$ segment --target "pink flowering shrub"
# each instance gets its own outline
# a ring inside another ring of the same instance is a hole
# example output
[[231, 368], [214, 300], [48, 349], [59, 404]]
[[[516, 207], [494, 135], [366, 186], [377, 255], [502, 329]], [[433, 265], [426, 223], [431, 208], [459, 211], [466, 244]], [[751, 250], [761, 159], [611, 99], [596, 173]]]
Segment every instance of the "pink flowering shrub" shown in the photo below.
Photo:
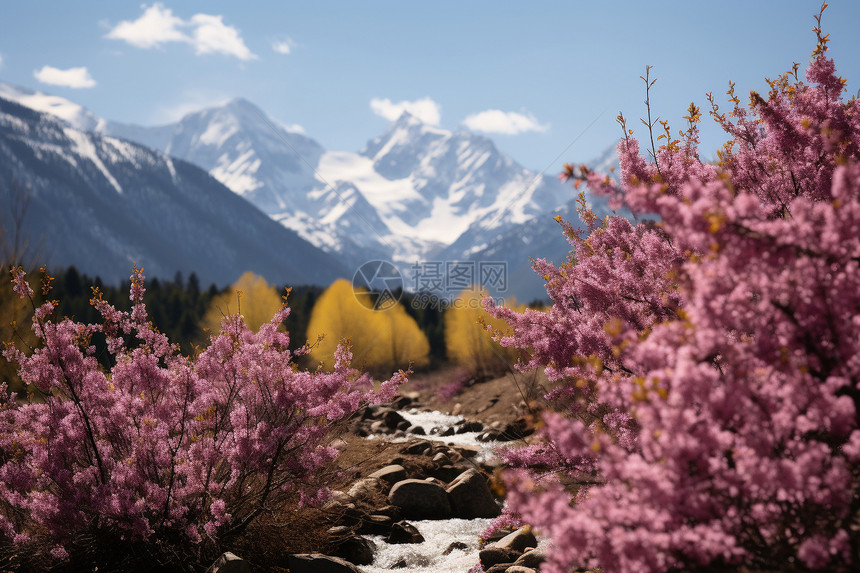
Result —
[[697, 568], [734, 571], [741, 564], [760, 569], [850, 571], [860, 567], [860, 155], [860, 102], [843, 100], [844, 83], [825, 54], [827, 38], [816, 28], [819, 41], [803, 82], [797, 76], [797, 68], [773, 81], [767, 99], [753, 92], [746, 109], [730, 88], [731, 111], [724, 115], [712, 100], [712, 115], [729, 136], [716, 165], [702, 163], [697, 153], [699, 111], [691, 104], [688, 128], [679, 141], [670, 139], [646, 162], [629, 130], [620, 144], [621, 182], [617, 186], [603, 175], [568, 168], [567, 174], [640, 214], [656, 214], [658, 222], [592, 221], [582, 233], [564, 225], [573, 246], [571, 261], [557, 268], [543, 261], [536, 263], [555, 305], [547, 312], [514, 312], [488, 304], [490, 311], [513, 326], [514, 334], [501, 343], [529, 350], [532, 359], [523, 368], [542, 366], [557, 388], [550, 397], [554, 412], [546, 415], [542, 444], [505, 454], [511, 464], [509, 506], [525, 522], [536, 525], [555, 542], [546, 571], [561, 572], [576, 566], [601, 567], [604, 572], [647, 572]]
[[[147, 322], [142, 273], [136, 269], [131, 278], [132, 312], [119, 312], [97, 294], [92, 301], [103, 317], [102, 325], [85, 325], [68, 320], [51, 321], [52, 302], [36, 307], [33, 328], [42, 344], [27, 354], [10, 345], [4, 350], [6, 359], [17, 361], [22, 379], [44, 393], [44, 402], [20, 403], [15, 396], [4, 395], [0, 412], [0, 535], [17, 544], [53, 540], [57, 558], [65, 555], [64, 544], [78, 534], [107, 532], [133, 540], [175, 540], [186, 546], [239, 533], [262, 514], [283, 509], [286, 498], [318, 499], [324, 489], [320, 475], [338, 452], [325, 445], [332, 426], [366, 403], [391, 399], [404, 376], [398, 373], [374, 392], [371, 378], [350, 369], [350, 350], [339, 347], [333, 371], [303, 372], [294, 367], [287, 334], [277, 330], [290, 311], [286, 306], [254, 334], [238, 314], [226, 318], [210, 346], [193, 358], [186, 358]], [[97, 331], [104, 334], [114, 365], [108, 372], [99, 367], [90, 338]], [[16, 292], [33, 301], [33, 293], [22, 271], [13, 272]]]

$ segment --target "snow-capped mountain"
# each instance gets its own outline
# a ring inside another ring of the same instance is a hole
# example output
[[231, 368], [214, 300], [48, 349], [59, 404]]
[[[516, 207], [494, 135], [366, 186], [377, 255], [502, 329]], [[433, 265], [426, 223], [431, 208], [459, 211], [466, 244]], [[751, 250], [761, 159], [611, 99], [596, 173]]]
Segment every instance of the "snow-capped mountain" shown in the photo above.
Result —
[[[70, 122], [100, 128], [99, 122], [89, 123], [87, 114], [57, 102], [50, 109], [72, 110], [69, 122], [0, 97], [0, 203], [9, 205], [14, 195], [26, 194], [29, 202], [20, 233], [40, 245], [49, 265], [60, 266], [74, 265], [87, 273], [115, 283], [129, 276], [133, 261], [145, 268], [148, 276], [172, 277], [177, 271], [197, 273], [203, 283], [231, 284], [244, 270], [251, 270], [278, 284], [327, 284], [346, 273], [336, 260], [271, 219], [196, 166], [131, 142], [75, 129]], [[15, 222], [5, 208], [0, 214], [4, 230], [11, 230]]]
[[[360, 154], [371, 166], [383, 185], [375, 186], [370, 182], [357, 184], [395, 234], [435, 246], [449, 246], [470, 228], [479, 223], [486, 229], [501, 229], [557, 207], [569, 199], [570, 191], [554, 177], [548, 178], [524, 168], [500, 152], [490, 139], [464, 130], [452, 132], [427, 125], [405, 112], [383, 135], [369, 142]], [[428, 248], [422, 252], [407, 253], [403, 260], [432, 254], [434, 249]], [[392, 196], [391, 187], [397, 190]]]
[[[565, 259], [570, 248], [553, 218], [556, 214], [577, 221], [574, 189], [556, 178], [527, 170], [500, 152], [490, 139], [464, 130], [455, 132], [428, 125], [406, 112], [359, 152], [327, 151], [305, 135], [288, 132], [245, 99], [185, 116], [174, 128], [173, 134], [162, 150], [201, 166], [230, 188], [309, 241], [336, 256], [347, 266], [376, 258], [395, 261], [409, 285], [415, 264], [431, 261], [504, 261], [508, 270], [508, 292], [525, 301], [545, 296], [541, 279], [530, 270], [530, 258], [543, 257], [558, 263]], [[606, 173], [617, 164], [614, 147], [587, 163]], [[589, 201], [600, 216], [610, 213], [604, 198], [589, 197]]]
[[[547, 176], [525, 169], [500, 152], [490, 139], [464, 130], [450, 131], [431, 126], [406, 113], [358, 152], [328, 151], [311, 138], [282, 126], [245, 99], [236, 99], [219, 106], [189, 114], [173, 125], [145, 127], [106, 121], [68, 100], [0, 84], [0, 94], [7, 93], [23, 104], [56, 114], [81, 129], [139, 142], [199, 166], [238, 195], [309, 242], [338, 259], [349, 270], [370, 259], [393, 260], [407, 279], [411, 277], [413, 264], [431, 261], [505, 261], [509, 268], [511, 291], [522, 299], [538, 297], [542, 291], [539, 279], [533, 278], [528, 257], [545, 257], [560, 263], [570, 248], [552, 218], [557, 214], [576, 220], [574, 189], [558, 181], [554, 173]], [[614, 165], [615, 149], [608, 149], [588, 164], [605, 173]], [[598, 215], [610, 213], [604, 198], [588, 197]]]
[[388, 258], [407, 265], [436, 255], [479, 221], [486, 231], [496, 231], [561, 205], [570, 198], [570, 191], [553, 177], [548, 178], [523, 168], [499, 152], [491, 140], [467, 131], [452, 132], [427, 125], [406, 113], [358, 153], [326, 150], [309, 137], [287, 131], [246, 100], [238, 99], [221, 106], [186, 115], [176, 126], [163, 151], [203, 167], [220, 181], [273, 217], [325, 250], [340, 255], [344, 261], [355, 262], [355, 256]]
[[387, 209], [381, 216], [395, 219], [403, 228], [401, 233], [449, 245], [471, 225], [479, 220], [486, 221], [486, 226], [502, 226], [507, 223], [523, 222], [531, 216], [551, 209], [565, 202], [569, 196], [569, 190], [553, 177], [547, 178], [524, 168], [500, 152], [490, 139], [464, 130], [452, 132], [427, 125], [405, 112], [383, 135], [369, 142], [360, 155], [370, 160], [376, 172], [387, 180], [401, 182], [405, 191], [392, 202], [390, 197], [367, 193], [368, 199], [380, 209]]
[[[431, 126], [406, 113], [358, 153], [326, 150], [310, 137], [288, 131], [247, 100], [235, 99], [226, 104], [186, 115], [174, 128], [168, 140], [160, 139], [162, 151], [203, 167], [225, 185], [289, 228], [348, 264], [375, 258], [394, 260], [405, 270], [413, 263], [435, 257], [468, 230], [472, 250], [482, 249], [496, 233], [568, 202], [572, 192], [553, 177], [545, 177], [525, 169], [501, 153], [490, 139], [465, 131], [454, 132]], [[157, 143], [167, 126], [156, 128], [157, 134], [118, 129], [111, 123], [105, 129], [117, 135]]]
[[380, 237], [391, 234], [373, 208], [349, 181], [333, 181], [331, 186], [318, 179], [316, 172], [325, 150], [314, 140], [301, 134], [290, 131], [269, 118], [251, 102], [239, 98], [222, 105], [186, 115], [178, 123], [154, 128], [108, 125], [106, 130], [117, 136], [157, 145], [162, 151], [200, 166], [233, 191], [246, 199], [268, 215], [324, 250], [352, 263], [360, 256], [386, 257], [390, 249], [382, 245]]
[[[558, 266], [568, 260], [571, 245], [564, 236], [562, 228], [554, 219], [558, 216], [577, 227], [582, 223], [577, 212], [578, 193], [570, 187], [572, 199], [549, 212], [537, 215], [524, 222], [488, 233], [482, 232], [487, 241], [476, 248], [472, 237], [481, 234], [480, 222], [474, 226], [479, 229], [469, 229], [441, 254], [442, 259], [470, 261], [502, 261], [506, 264], [507, 278], [504, 291], [493, 289], [491, 285], [485, 285], [489, 294], [504, 298], [512, 294], [521, 302], [546, 299], [546, 291], [543, 279], [531, 269], [532, 259], [544, 258]], [[615, 147], [612, 146], [591, 160], [584, 162], [591, 169], [617, 179], [619, 163]], [[609, 207], [607, 197], [590, 194], [586, 186], [580, 186], [589, 206], [600, 219], [610, 215], [619, 214], [626, 217], [632, 217], [626, 209], [616, 212]]]

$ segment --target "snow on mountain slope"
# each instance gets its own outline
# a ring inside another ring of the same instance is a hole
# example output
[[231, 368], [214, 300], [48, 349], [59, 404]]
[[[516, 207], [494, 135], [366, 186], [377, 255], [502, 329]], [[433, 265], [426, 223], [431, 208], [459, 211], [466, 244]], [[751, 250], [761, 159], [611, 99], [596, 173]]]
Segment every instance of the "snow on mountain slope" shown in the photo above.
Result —
[[[245, 99], [236, 99], [219, 106], [188, 114], [176, 124], [151, 128], [105, 121], [69, 101], [0, 84], [0, 90], [65, 117], [72, 125], [149, 145], [202, 167], [223, 184], [273, 219], [350, 267], [374, 258], [396, 261], [407, 278], [414, 262], [505, 259], [512, 269], [528, 268], [528, 256], [558, 258], [565, 254], [568, 247], [552, 219], [555, 214], [575, 218], [575, 191], [551, 174], [545, 175], [525, 169], [500, 152], [490, 139], [464, 130], [451, 131], [431, 126], [406, 113], [357, 153], [326, 150], [313, 139], [284, 127]], [[617, 163], [613, 147], [587, 163], [594, 169], [607, 172]], [[587, 195], [591, 207], [601, 216], [611, 213], [605, 199]], [[524, 279], [523, 296], [538, 292], [532, 280]]]
[[465, 131], [452, 132], [427, 125], [405, 112], [384, 134], [368, 143], [361, 155], [370, 160], [376, 173], [389, 182], [400, 182], [403, 192], [394, 196], [359, 185], [362, 191], [379, 210], [385, 209], [388, 215], [386, 222], [393, 228], [404, 228], [404, 235], [433, 240], [448, 245], [479, 220], [489, 227], [499, 227], [519, 222], [564, 203], [569, 197], [569, 191], [554, 178], [547, 178], [521, 167], [499, 151], [490, 139]]
[[246, 100], [236, 99], [224, 105], [189, 114], [176, 125], [164, 151], [203, 167], [221, 182], [306, 239], [349, 262], [363, 254], [363, 258], [387, 258], [406, 264], [432, 257], [480, 221], [486, 229], [497, 229], [526, 221], [534, 215], [550, 210], [568, 201], [571, 192], [553, 177], [547, 178], [523, 168], [499, 152], [491, 140], [465, 131], [453, 132], [427, 125], [405, 112], [383, 135], [369, 142], [360, 153], [326, 151], [311, 138], [287, 131]]
[[[128, 277], [133, 261], [145, 268], [148, 276], [172, 277], [177, 271], [197, 273], [203, 283], [229, 284], [248, 269], [277, 284], [326, 284], [348, 273], [335, 259], [272, 220], [196, 166], [133, 143], [75, 129], [66, 122], [0, 97], [0, 204], [8, 205], [23, 192], [28, 196], [29, 206], [20, 233], [34, 244], [41, 243], [49, 265], [56, 267], [71, 265], [114, 284]], [[15, 224], [6, 209], [0, 210], [0, 221], [5, 229]]]
[[270, 214], [282, 211], [311, 190], [314, 182], [312, 166], [316, 164], [324, 151], [316, 141], [302, 135], [289, 132], [265, 117], [258, 108], [246, 100], [239, 98], [222, 105], [186, 115], [174, 127], [172, 135], [164, 151], [169, 154], [202, 166], [235, 192], [245, 197], [266, 213]]
[[[568, 259], [571, 246], [554, 218], [558, 216], [576, 226], [582, 225], [577, 212], [577, 194], [569, 184], [565, 184], [570, 189], [571, 200], [549, 212], [537, 215], [521, 223], [502, 229], [486, 230], [478, 222], [441, 253], [441, 257], [446, 260], [481, 261], [503, 262], [506, 266], [506, 291], [500, 292], [485, 285], [490, 294], [505, 297], [512, 293], [522, 302], [547, 299], [544, 281], [531, 268], [531, 259], [543, 258], [559, 266]], [[590, 169], [617, 179], [619, 162], [614, 144], [586, 164]], [[615, 214], [632, 217], [625, 208], [617, 213], [610, 209], [607, 197], [591, 195], [586, 185], [581, 187], [589, 206], [600, 219]]]
[[83, 131], [98, 131], [104, 128], [107, 122], [80, 105], [58, 96], [51, 95], [6, 83], [0, 83], [0, 97], [37, 111], [50, 114], [63, 120], [73, 127]]
[[158, 133], [148, 132], [142, 127], [137, 134], [126, 129], [128, 135], [160, 142], [162, 151], [200, 166], [226, 186], [274, 219], [322, 249], [352, 263], [361, 256], [386, 258], [391, 250], [381, 238], [391, 234], [373, 208], [355, 187], [344, 181], [334, 181], [331, 187], [317, 179], [315, 171], [325, 150], [313, 139], [286, 128], [265, 116], [262, 111], [249, 101], [239, 98], [222, 105], [188, 114], [170, 128], [165, 138], [162, 127]]

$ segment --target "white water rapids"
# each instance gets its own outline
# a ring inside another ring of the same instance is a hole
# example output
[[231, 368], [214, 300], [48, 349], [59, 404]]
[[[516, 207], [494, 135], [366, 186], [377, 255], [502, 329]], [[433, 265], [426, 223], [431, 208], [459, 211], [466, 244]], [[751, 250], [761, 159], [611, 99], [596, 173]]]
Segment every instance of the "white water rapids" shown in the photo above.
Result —
[[[460, 519], [408, 521], [415, 526], [424, 538], [424, 542], [419, 544], [387, 544], [383, 536], [364, 536], [373, 541], [377, 547], [372, 565], [357, 567], [364, 573], [380, 573], [392, 571], [407, 571], [411, 573], [465, 573], [478, 562], [479, 540], [480, 533], [488, 526], [491, 520], [486, 518]], [[480, 432], [471, 432], [446, 436], [429, 433], [433, 427], [442, 429], [453, 426], [464, 419], [459, 416], [453, 416], [437, 412], [425, 412], [414, 410], [398, 412], [414, 426], [423, 427], [427, 435], [411, 435], [410, 439], [416, 438], [458, 446], [465, 446], [480, 449], [478, 460], [491, 459], [498, 442], [480, 442], [476, 439]], [[466, 549], [454, 549], [447, 555], [442, 554], [456, 541], [466, 545]], [[383, 436], [371, 436], [371, 440]]]
[[[401, 564], [402, 569], [394, 569], [416, 573], [465, 573], [478, 562], [479, 534], [488, 526], [490, 519], [479, 518], [470, 520], [459, 519], [410, 521], [424, 537], [425, 541], [419, 544], [387, 544], [382, 536], [366, 536], [377, 544], [373, 564], [358, 568], [365, 573], [381, 573], [391, 571], [395, 565]], [[466, 549], [455, 549], [447, 555], [442, 555], [453, 542], [460, 542], [466, 545]]]

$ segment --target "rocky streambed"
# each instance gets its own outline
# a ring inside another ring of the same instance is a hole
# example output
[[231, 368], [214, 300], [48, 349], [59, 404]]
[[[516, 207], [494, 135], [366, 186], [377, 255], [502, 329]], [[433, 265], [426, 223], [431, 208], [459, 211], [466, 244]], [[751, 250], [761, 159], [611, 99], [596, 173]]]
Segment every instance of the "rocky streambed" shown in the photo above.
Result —
[[[504, 530], [484, 541], [480, 536], [502, 509], [502, 500], [492, 491], [492, 478], [498, 463], [492, 449], [505, 442], [524, 438], [534, 431], [523, 417], [488, 424], [422, 408], [414, 395], [407, 395], [386, 406], [368, 406], [356, 417], [350, 429], [351, 434], [369, 442], [396, 446], [395, 455], [380, 459], [378, 464], [362, 464], [368, 471], [349, 482], [348, 486], [334, 492], [323, 509], [331, 522], [328, 533], [331, 550], [326, 554], [298, 554], [289, 557], [288, 566], [291, 573], [380, 573], [384, 571], [405, 571], [421, 573], [467, 573], [479, 564], [487, 572], [534, 573], [544, 559], [544, 548], [527, 527], [516, 531]], [[225, 560], [221, 567], [213, 566], [211, 573], [233, 573]]]

